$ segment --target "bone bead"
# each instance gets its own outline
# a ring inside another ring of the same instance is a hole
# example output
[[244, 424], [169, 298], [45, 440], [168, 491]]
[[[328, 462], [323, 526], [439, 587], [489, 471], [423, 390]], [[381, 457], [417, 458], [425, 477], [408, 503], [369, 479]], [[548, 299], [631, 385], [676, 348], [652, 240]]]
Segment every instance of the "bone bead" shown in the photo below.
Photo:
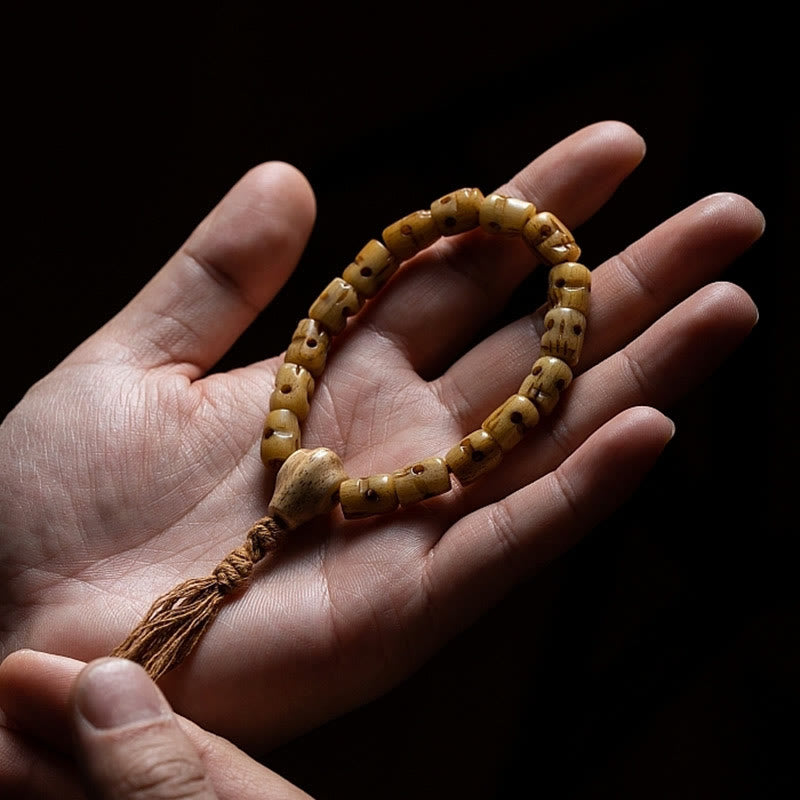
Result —
[[316, 516], [328, 513], [338, 501], [340, 485], [347, 477], [339, 456], [329, 448], [317, 448], [312, 450], [300, 449], [290, 455], [277, 473], [274, 493], [268, 511], [270, 515], [278, 519], [289, 529], [293, 529]]
[[572, 380], [572, 370], [562, 359], [549, 356], [539, 357], [534, 364], [529, 375], [525, 378], [520, 387], [519, 394], [526, 396], [534, 403], [543, 415], [547, 415], [552, 412], [559, 400], [561, 392], [567, 388]]
[[449, 236], [461, 233], [478, 227], [480, 210], [484, 197], [481, 191], [476, 188], [463, 188], [437, 199], [431, 206], [431, 213], [438, 232], [443, 236]]
[[269, 407], [271, 411], [279, 409], [287, 409], [293, 412], [301, 422], [305, 420], [310, 410], [310, 400], [313, 395], [315, 384], [314, 379], [308, 370], [297, 364], [284, 362], [278, 370], [275, 381], [275, 388], [270, 397]]
[[262, 462], [269, 467], [277, 466], [283, 462], [300, 447], [300, 425], [297, 416], [291, 411], [287, 409], [278, 409], [269, 412], [265, 421], [260, 450]]
[[550, 310], [545, 316], [544, 325], [545, 329], [541, 339], [540, 352], [544, 355], [554, 356], [561, 359], [571, 366], [575, 366], [580, 359], [586, 327], [586, 317], [578, 311], [568, 308], [557, 307]]
[[497, 441], [487, 432], [482, 428], [470, 434], [449, 450], [444, 458], [449, 468], [462, 485], [469, 484], [491, 470], [501, 461], [503, 452]]
[[307, 318], [300, 321], [293, 335], [285, 356], [285, 362], [298, 364], [304, 367], [315, 377], [319, 377], [323, 372], [330, 344], [330, 337], [320, 323], [315, 320]]
[[548, 301], [553, 306], [560, 306], [574, 309], [586, 315], [589, 308], [591, 286], [591, 271], [582, 264], [571, 262], [566, 262], [551, 268], [549, 275]]
[[391, 474], [379, 474], [367, 477], [344, 480], [340, 487], [340, 501], [345, 518], [352, 519], [364, 517], [376, 514], [390, 512], [397, 508], [398, 502], [394, 479]]
[[347, 266], [343, 273], [343, 279], [352, 285], [362, 297], [369, 298], [374, 297], [399, 266], [399, 262], [390, 252], [382, 242], [372, 239], [360, 250], [351, 264]]
[[407, 215], [384, 229], [382, 233], [383, 240], [388, 250], [401, 262], [407, 260], [435, 242], [440, 236], [430, 210], [420, 210]]
[[406, 506], [446, 492], [451, 489], [450, 476], [446, 461], [442, 458], [436, 457], [428, 457], [393, 473], [396, 494], [401, 505]]
[[479, 221], [482, 228], [492, 234], [511, 236], [520, 234], [526, 223], [536, 212], [535, 206], [531, 203], [520, 199], [507, 197], [499, 194], [492, 194], [487, 196], [481, 204]]
[[535, 427], [539, 420], [539, 412], [534, 404], [528, 397], [520, 394], [511, 397], [491, 414], [482, 424], [482, 428], [499, 444], [502, 451], [506, 452], [518, 444], [528, 431]]
[[580, 258], [581, 252], [572, 234], [562, 222], [552, 213], [546, 211], [533, 215], [525, 225], [522, 231], [522, 236], [529, 246], [534, 249], [543, 260], [552, 265], [563, 263], [568, 261], [575, 262]]
[[332, 280], [311, 306], [308, 313], [308, 317], [322, 324], [327, 331], [334, 335], [340, 333], [346, 325], [348, 318], [359, 311], [363, 302], [359, 297], [354, 287], [344, 279], [336, 277]]

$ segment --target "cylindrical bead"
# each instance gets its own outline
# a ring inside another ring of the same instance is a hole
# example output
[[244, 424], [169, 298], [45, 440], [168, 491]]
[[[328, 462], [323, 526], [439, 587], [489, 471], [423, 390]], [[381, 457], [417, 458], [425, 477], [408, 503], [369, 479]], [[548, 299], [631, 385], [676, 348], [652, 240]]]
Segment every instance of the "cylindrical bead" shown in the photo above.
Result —
[[319, 377], [323, 372], [330, 346], [330, 336], [320, 323], [309, 318], [300, 321], [293, 335], [285, 356], [285, 362], [298, 364], [304, 367], [315, 377]]
[[549, 273], [549, 280], [548, 299], [551, 305], [572, 308], [586, 315], [589, 308], [591, 286], [591, 271], [583, 265], [575, 262], [566, 262], [552, 267]]
[[572, 372], [569, 366], [560, 358], [545, 356], [537, 359], [533, 366], [529, 375], [525, 378], [520, 387], [519, 394], [524, 395], [532, 401], [543, 415], [547, 415], [552, 412], [559, 400], [561, 392], [567, 388], [572, 380]]
[[339, 456], [327, 448], [317, 448], [312, 450], [301, 449], [289, 456], [277, 474], [273, 496], [268, 511], [271, 516], [278, 518], [288, 529], [293, 529], [316, 516], [329, 512], [339, 500], [339, 486], [347, 477]]
[[394, 479], [391, 474], [379, 474], [356, 479], [348, 479], [342, 482], [340, 489], [340, 502], [345, 519], [353, 519], [392, 511], [398, 507], [398, 498], [395, 490]]
[[518, 444], [528, 431], [535, 427], [539, 420], [539, 412], [534, 404], [528, 397], [521, 394], [517, 394], [512, 396], [492, 413], [482, 424], [482, 428], [499, 444], [502, 450], [506, 452]]
[[269, 467], [279, 465], [300, 448], [300, 425], [297, 416], [291, 411], [287, 409], [277, 409], [269, 412], [265, 421], [260, 450], [262, 462]]
[[570, 308], [555, 307], [546, 314], [544, 321], [544, 332], [541, 339], [540, 351], [542, 355], [554, 356], [561, 359], [571, 366], [575, 366], [579, 361], [582, 349], [586, 327], [586, 317], [580, 312]]
[[393, 473], [395, 488], [399, 503], [404, 506], [412, 504], [446, 492], [451, 489], [450, 476], [446, 461], [439, 457], [428, 457]]
[[383, 243], [373, 238], [359, 251], [353, 262], [345, 268], [342, 277], [355, 288], [359, 295], [368, 298], [374, 297], [399, 266], [399, 262], [390, 252]]
[[526, 223], [536, 212], [536, 208], [532, 203], [519, 199], [497, 194], [492, 194], [485, 197], [481, 205], [479, 218], [480, 226], [489, 233], [500, 235], [511, 236], [520, 234]]
[[357, 313], [360, 309], [363, 302], [359, 297], [354, 287], [344, 279], [337, 277], [332, 280], [311, 306], [308, 313], [308, 317], [322, 324], [328, 332], [335, 335], [341, 332], [347, 324], [347, 318]]
[[562, 222], [550, 212], [545, 211], [534, 215], [527, 222], [522, 231], [523, 238], [538, 254], [543, 260], [552, 265], [563, 263], [569, 261], [576, 262], [580, 257], [581, 252], [572, 234]]
[[469, 484], [495, 467], [501, 461], [503, 452], [497, 441], [487, 432], [482, 428], [470, 434], [449, 450], [444, 458], [449, 468], [462, 485]]
[[308, 370], [297, 364], [284, 362], [278, 370], [275, 380], [275, 388], [270, 397], [270, 410], [287, 409], [293, 412], [301, 422], [305, 420], [310, 410], [310, 400], [313, 395], [315, 384], [314, 379]]
[[462, 188], [437, 199], [431, 206], [432, 217], [439, 233], [444, 236], [449, 236], [465, 232], [478, 227], [481, 204], [484, 198], [482, 192], [476, 188]]
[[382, 233], [383, 240], [388, 250], [401, 262], [412, 257], [435, 242], [440, 236], [430, 210], [418, 210], [404, 217], [384, 229]]

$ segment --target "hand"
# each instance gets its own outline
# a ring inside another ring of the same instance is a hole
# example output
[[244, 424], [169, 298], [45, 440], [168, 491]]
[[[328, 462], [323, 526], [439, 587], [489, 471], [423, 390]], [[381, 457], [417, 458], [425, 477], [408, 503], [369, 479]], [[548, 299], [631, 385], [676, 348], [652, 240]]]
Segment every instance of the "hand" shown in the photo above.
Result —
[[[259, 569], [248, 591], [227, 603], [191, 657], [161, 683], [174, 707], [203, 726], [248, 747], [281, 741], [386, 691], [542, 563], [563, 551], [621, 503], [651, 466], [672, 434], [672, 424], [655, 407], [668, 405], [712, 370], [749, 332], [758, 316], [750, 297], [735, 285], [710, 282], [762, 234], [763, 218], [747, 199], [733, 195], [715, 195], [696, 202], [593, 271], [592, 311], [579, 373], [556, 411], [481, 482], [388, 517], [343, 523], [339, 512], [298, 532], [275, 561]], [[3, 653], [25, 646], [88, 660], [107, 653], [126, 636], [155, 598], [186, 578], [205, 576], [266, 510], [270, 493], [258, 455], [259, 436], [280, 356], [220, 375], [207, 372], [281, 287], [300, 255], [314, 219], [313, 195], [303, 177], [288, 165], [273, 162], [248, 173], [132, 302], [32, 389], [2, 424], [1, 442], [4, 507], [0, 523]], [[536, 357], [542, 310], [516, 321], [462, 355], [464, 344], [505, 305], [514, 289], [536, 264], [523, 242], [491, 239], [480, 231], [440, 242], [403, 267], [337, 341], [304, 426], [303, 446], [327, 445], [338, 452], [351, 476], [393, 470], [417, 458], [443, 453], [517, 388]], [[626, 125], [611, 122], [580, 130], [543, 154], [500, 189], [555, 213], [574, 230], [604, 203], [644, 154], [641, 138]]]
[[308, 800], [308, 795], [253, 760], [226, 741], [173, 714], [167, 700], [141, 667], [124, 659], [101, 658], [87, 665], [75, 660], [32, 651], [18, 651], [0, 664], [0, 705], [6, 721], [0, 728], [0, 753], [4, 762], [15, 767], [4, 770], [0, 786], [16, 798], [108, 798], [138, 800], [176, 798], [191, 800], [266, 800]]

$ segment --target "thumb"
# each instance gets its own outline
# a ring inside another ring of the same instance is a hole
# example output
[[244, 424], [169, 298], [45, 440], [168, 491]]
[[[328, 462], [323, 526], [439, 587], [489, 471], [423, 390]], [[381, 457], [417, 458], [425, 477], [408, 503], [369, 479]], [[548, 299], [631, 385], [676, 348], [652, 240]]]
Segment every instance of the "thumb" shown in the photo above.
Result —
[[204, 765], [197, 750], [184, 733], [163, 694], [139, 665], [125, 659], [101, 658], [88, 664], [81, 672], [74, 686], [71, 701], [71, 720], [89, 794], [101, 798], [148, 800], [211, 800], [217, 796], [207, 778]]

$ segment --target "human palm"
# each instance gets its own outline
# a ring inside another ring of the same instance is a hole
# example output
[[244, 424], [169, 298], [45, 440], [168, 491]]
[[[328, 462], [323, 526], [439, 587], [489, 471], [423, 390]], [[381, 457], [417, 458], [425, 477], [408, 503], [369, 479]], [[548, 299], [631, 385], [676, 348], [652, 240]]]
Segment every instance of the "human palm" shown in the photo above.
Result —
[[[729, 353], [755, 324], [754, 304], [738, 286], [709, 282], [760, 235], [764, 220], [747, 199], [717, 194], [696, 203], [593, 271], [592, 309], [581, 366], [559, 407], [483, 481], [389, 516], [345, 522], [338, 511], [295, 532], [273, 559], [258, 568], [247, 591], [230, 598], [190, 658], [161, 682], [177, 711], [248, 747], [263, 746], [296, 734], [389, 688], [538, 565], [566, 548], [621, 503], [657, 457], [672, 432], [671, 422], [653, 407], [670, 403]], [[24, 646], [88, 660], [108, 652], [134, 627], [154, 598], [186, 578], [205, 576], [267, 510], [271, 488], [258, 454], [259, 435], [280, 356], [223, 374], [209, 371], [257, 314], [269, 303], [297, 262], [313, 223], [313, 195], [302, 176], [286, 164], [265, 164], [247, 174], [131, 303], [30, 390], [0, 429], [4, 503], [0, 518], [2, 655]], [[331, 446], [353, 476], [394, 470], [424, 456], [442, 454], [515, 390], [537, 356], [541, 311], [510, 324], [464, 353], [465, 344], [506, 305], [512, 292], [536, 265], [525, 244], [475, 232], [439, 242], [403, 267], [336, 340], [303, 430], [303, 446]], [[579, 131], [535, 160], [500, 191], [530, 200], [576, 227], [602, 205], [644, 154], [640, 138], [622, 123], [602, 123]]]

